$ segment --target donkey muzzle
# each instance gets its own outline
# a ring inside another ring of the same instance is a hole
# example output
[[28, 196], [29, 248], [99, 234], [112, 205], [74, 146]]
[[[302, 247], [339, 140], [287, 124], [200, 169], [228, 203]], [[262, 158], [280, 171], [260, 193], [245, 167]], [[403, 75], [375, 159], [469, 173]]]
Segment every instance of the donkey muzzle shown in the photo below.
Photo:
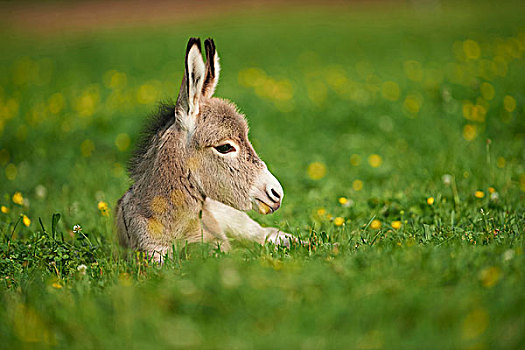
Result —
[[258, 176], [251, 190], [251, 194], [253, 209], [264, 215], [272, 213], [280, 208], [284, 193], [281, 185], [277, 179], [269, 171], [266, 167], [265, 167]]

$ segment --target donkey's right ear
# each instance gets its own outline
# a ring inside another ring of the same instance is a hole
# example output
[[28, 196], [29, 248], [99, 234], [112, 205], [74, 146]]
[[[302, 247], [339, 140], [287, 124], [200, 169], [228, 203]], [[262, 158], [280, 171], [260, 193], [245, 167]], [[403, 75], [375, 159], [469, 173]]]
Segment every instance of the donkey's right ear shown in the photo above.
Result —
[[218, 83], [220, 70], [219, 59], [213, 39], [209, 38], [205, 40], [206, 62], [206, 77], [204, 82], [202, 91], [203, 95], [207, 97], [211, 97], [215, 91], [216, 87]]
[[190, 38], [187, 46], [185, 60], [185, 72], [179, 93], [176, 105], [176, 110], [178, 114], [182, 114], [182, 118], [190, 120], [183, 120], [184, 124], [191, 126], [199, 112], [199, 103], [202, 93], [202, 89], [205, 76], [205, 67], [201, 51], [201, 43], [199, 38]]

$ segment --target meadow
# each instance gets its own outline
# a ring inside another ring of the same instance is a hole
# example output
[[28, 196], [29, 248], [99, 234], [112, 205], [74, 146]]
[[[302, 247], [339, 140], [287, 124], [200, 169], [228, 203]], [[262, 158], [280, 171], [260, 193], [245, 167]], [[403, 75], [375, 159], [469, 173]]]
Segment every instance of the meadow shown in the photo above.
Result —
[[[525, 10], [520, 2], [445, 3], [433, 10], [397, 4], [261, 10], [169, 24], [93, 30], [88, 32], [33, 33], [0, 26], [0, 210], [0, 339], [4, 348], [194, 348], [251, 349], [283, 348], [430, 349], [516, 349], [525, 347], [525, 82]], [[146, 122], [159, 101], [175, 100], [182, 76], [185, 44], [190, 36], [214, 37], [221, 59], [221, 79], [215, 95], [233, 100], [250, 121], [250, 138], [256, 150], [283, 185], [285, 196], [282, 208], [270, 216], [249, 213], [257, 221], [300, 236], [307, 243], [286, 248], [235, 241], [231, 252], [224, 253], [205, 245], [179, 245], [176, 256], [161, 266], [123, 252], [116, 243], [112, 214], [116, 202], [130, 185], [125, 166]]]

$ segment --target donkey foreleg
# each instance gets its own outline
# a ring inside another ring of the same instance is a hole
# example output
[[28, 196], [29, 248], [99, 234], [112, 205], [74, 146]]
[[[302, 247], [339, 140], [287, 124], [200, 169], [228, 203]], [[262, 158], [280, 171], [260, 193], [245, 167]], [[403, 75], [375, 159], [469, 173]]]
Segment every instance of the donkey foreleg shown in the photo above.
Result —
[[255, 241], [262, 244], [268, 241], [272, 243], [289, 247], [291, 241], [297, 241], [296, 237], [272, 227], [262, 227], [245, 213], [217, 201], [207, 198], [203, 208], [203, 220], [210, 216], [218, 224], [220, 231], [233, 237]]

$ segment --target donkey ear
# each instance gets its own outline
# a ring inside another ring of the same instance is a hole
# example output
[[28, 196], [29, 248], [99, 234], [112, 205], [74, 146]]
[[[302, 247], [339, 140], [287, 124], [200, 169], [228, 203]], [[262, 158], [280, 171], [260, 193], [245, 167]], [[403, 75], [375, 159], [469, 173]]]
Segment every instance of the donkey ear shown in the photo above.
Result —
[[190, 38], [186, 49], [185, 66], [185, 72], [179, 93], [176, 105], [176, 111], [188, 118], [194, 118], [199, 112], [199, 102], [201, 95], [205, 74], [205, 67], [201, 51], [201, 43], [199, 38]]
[[214, 94], [216, 87], [218, 83], [220, 70], [219, 59], [213, 39], [209, 38], [205, 40], [206, 62], [206, 77], [203, 84], [202, 93], [205, 96], [209, 98]]

